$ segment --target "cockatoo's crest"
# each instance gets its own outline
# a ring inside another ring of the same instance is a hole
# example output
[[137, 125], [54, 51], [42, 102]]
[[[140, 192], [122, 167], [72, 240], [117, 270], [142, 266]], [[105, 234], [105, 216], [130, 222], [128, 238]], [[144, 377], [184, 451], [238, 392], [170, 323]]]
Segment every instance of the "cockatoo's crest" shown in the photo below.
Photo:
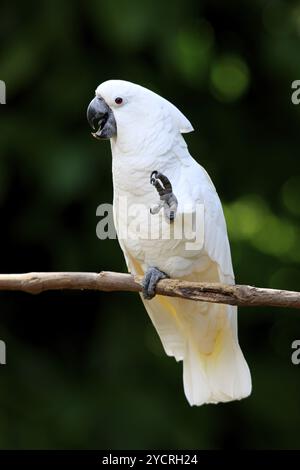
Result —
[[[102, 83], [96, 90], [96, 96], [99, 96], [105, 99], [106, 103], [112, 108], [118, 123], [118, 112], [122, 107], [115, 102], [116, 98], [121, 97], [123, 101], [122, 105], [130, 105], [131, 109], [134, 111], [137, 118], [141, 117], [141, 111], [145, 113], [145, 117], [156, 116], [158, 109], [161, 113], [163, 109], [163, 114], [171, 118], [174, 129], [181, 133], [188, 133], [194, 130], [190, 122], [179, 109], [170, 102], [164, 98], [150, 90], [141, 86], [127, 81], [119, 80], [110, 80]], [[149, 106], [151, 109], [152, 113], [149, 113]]]

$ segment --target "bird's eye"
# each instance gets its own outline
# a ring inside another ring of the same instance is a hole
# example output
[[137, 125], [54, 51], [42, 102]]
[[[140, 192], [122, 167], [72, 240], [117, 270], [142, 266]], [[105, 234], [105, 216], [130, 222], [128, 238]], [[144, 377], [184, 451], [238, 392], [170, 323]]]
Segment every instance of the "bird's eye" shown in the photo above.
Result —
[[121, 97], [117, 97], [116, 99], [115, 97], [115, 103], [119, 105], [122, 104], [123, 100]]

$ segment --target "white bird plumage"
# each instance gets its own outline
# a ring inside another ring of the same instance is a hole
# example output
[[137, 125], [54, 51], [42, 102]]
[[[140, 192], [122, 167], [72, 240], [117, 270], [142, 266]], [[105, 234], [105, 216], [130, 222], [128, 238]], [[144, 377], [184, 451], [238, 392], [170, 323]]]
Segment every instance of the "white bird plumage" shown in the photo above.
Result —
[[[114, 216], [117, 233], [128, 227], [127, 215], [119, 209], [119, 201], [125, 197], [129, 207], [138, 203], [150, 208], [157, 199], [157, 193], [149, 183], [150, 173], [155, 169], [166, 175], [171, 182], [178, 201], [177, 215], [184, 212], [186, 205], [195, 208], [197, 204], [204, 204], [204, 216], [201, 222], [204, 227], [204, 244], [198, 251], [186, 250], [186, 240], [165, 239], [153, 240], [139, 237], [119, 239], [129, 271], [138, 274], [144, 274], [149, 266], [154, 266], [175, 278], [199, 281], [234, 283], [234, 277], [225, 219], [219, 197], [208, 174], [191, 156], [181, 134], [192, 131], [193, 127], [184, 115], [171, 103], [149, 90], [133, 83], [119, 80], [110, 80], [97, 87], [96, 96], [102, 97], [113, 111], [117, 126], [117, 136], [111, 139], [114, 194]], [[233, 306], [190, 301], [177, 298], [169, 298], [158, 295], [151, 300], [142, 299], [146, 309], [159, 335], [166, 353], [179, 361], [183, 361], [184, 390], [190, 405], [231, 401], [248, 396], [251, 392], [251, 379], [248, 367], [238, 343], [237, 330], [237, 308]], [[163, 223], [161, 214], [151, 216], [157, 223]], [[118, 106], [115, 102], [117, 95], [123, 98], [122, 106]], [[150, 214], [145, 211], [145, 224]]]

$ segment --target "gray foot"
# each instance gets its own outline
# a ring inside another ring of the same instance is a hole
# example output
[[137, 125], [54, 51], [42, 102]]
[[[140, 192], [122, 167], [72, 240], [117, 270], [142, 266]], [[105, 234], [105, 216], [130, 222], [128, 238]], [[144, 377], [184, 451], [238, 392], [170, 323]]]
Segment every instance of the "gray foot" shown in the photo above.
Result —
[[171, 183], [167, 177], [161, 173], [157, 171], [152, 171], [150, 178], [150, 182], [156, 189], [160, 197], [159, 204], [150, 209], [150, 213], [155, 214], [159, 212], [163, 208], [166, 219], [171, 223], [174, 221], [176, 214], [178, 203], [177, 199], [173, 192]]
[[155, 295], [156, 286], [159, 280], [164, 278], [168, 278], [167, 274], [154, 267], [149, 267], [146, 272], [144, 276], [142, 284], [143, 284], [143, 297], [148, 300], [152, 299]]

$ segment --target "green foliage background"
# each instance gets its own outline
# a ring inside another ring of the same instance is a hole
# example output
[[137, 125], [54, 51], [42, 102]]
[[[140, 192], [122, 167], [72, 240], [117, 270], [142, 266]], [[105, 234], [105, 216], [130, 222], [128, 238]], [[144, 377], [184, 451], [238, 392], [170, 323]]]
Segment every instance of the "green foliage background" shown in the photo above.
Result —
[[[0, 78], [7, 83], [7, 104], [0, 109], [0, 158], [1, 272], [126, 270], [117, 240], [99, 241], [96, 237], [96, 206], [112, 199], [110, 146], [93, 141], [85, 118], [86, 108], [98, 83], [110, 78], [122, 78], [150, 87], [176, 104], [191, 119], [196, 131], [186, 137], [192, 155], [207, 169], [215, 183], [225, 207], [237, 282], [277, 288], [300, 289], [300, 187], [299, 132], [300, 107], [291, 104], [291, 82], [300, 78], [300, 3], [295, 1], [231, 0], [223, 3], [213, 0], [159, 1], [32, 1], [20, 2], [3, 0], [0, 9]], [[190, 408], [183, 394], [181, 365], [164, 355], [161, 345], [137, 295], [126, 293], [48, 293], [35, 297], [18, 293], [0, 293], [0, 337], [7, 343], [7, 365], [0, 368], [0, 447], [12, 449], [40, 448], [101, 449], [132, 448], [300, 448], [300, 368], [291, 364], [291, 342], [300, 337], [299, 313], [282, 309], [239, 309], [239, 338], [253, 375], [253, 395], [245, 400], [224, 405]]]

